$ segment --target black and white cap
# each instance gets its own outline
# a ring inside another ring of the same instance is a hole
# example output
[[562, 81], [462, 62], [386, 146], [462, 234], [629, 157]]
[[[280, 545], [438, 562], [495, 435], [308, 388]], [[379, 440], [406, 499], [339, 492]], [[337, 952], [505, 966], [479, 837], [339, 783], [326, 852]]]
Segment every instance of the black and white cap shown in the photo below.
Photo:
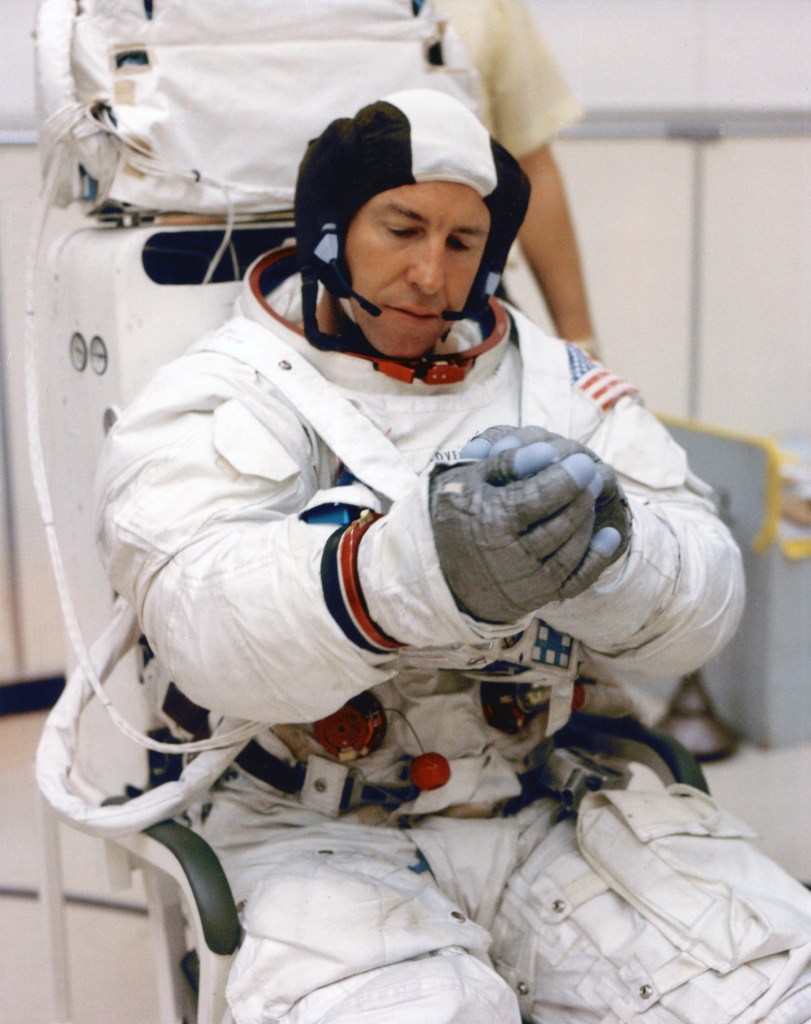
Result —
[[419, 89], [400, 91], [361, 109], [354, 117], [335, 120], [309, 145], [299, 170], [295, 199], [295, 214], [298, 260], [303, 279], [305, 334], [317, 347], [333, 347], [336, 341], [319, 333], [315, 321], [316, 282], [321, 281], [330, 293], [339, 298], [353, 297], [373, 316], [380, 311], [352, 289], [343, 251], [346, 233], [354, 213], [376, 194], [405, 185], [431, 181], [447, 181], [468, 185], [480, 195], [490, 211], [491, 226], [479, 269], [462, 312], [445, 312], [446, 320], [484, 317], [490, 297], [495, 293], [511, 246], [523, 220], [529, 197], [529, 183], [513, 157], [492, 138], [471, 110], [448, 94]]

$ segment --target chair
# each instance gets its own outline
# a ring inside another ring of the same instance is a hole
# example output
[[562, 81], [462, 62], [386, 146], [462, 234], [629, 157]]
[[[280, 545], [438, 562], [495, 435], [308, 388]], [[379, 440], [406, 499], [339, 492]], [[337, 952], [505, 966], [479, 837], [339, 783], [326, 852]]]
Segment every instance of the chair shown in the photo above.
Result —
[[[289, 218], [275, 203], [233, 207], [234, 196], [217, 186], [207, 205], [197, 203], [201, 174], [183, 171], [184, 195], [193, 205], [178, 205], [170, 170], [210, 165], [195, 155], [157, 159], [158, 178], [151, 177], [150, 143], [122, 147], [116, 129], [135, 109], [136, 86], [148, 80], [160, 40], [160, 20], [145, 3], [137, 48], [130, 47], [130, 13], [122, 19], [122, 38], [113, 40], [97, 31], [95, 41], [115, 48], [90, 61], [90, 70], [105, 79], [91, 88], [92, 110], [81, 91], [88, 69], [74, 80], [73, 60], [85, 50], [71, 44], [78, 25], [75, 5], [64, 0], [46, 0], [38, 18], [38, 69], [47, 119], [43, 126], [44, 152], [55, 176], [54, 202], [95, 206], [98, 171], [115, 176], [126, 208], [106, 210], [79, 229], [62, 235], [52, 247], [37, 309], [48, 309], [47, 354], [39, 368], [42, 394], [59, 397], [48, 409], [44, 454], [51, 489], [55, 534], [61, 541], [65, 575], [77, 608], [77, 628], [91, 638], [109, 618], [114, 598], [96, 557], [88, 500], [104, 434], [150, 373], [228, 315], [243, 272], [254, 256], [280, 243], [292, 232]], [[206, 843], [172, 819], [143, 830], [134, 829], [103, 839], [109, 877], [114, 885], [126, 884], [135, 867], [144, 873], [158, 967], [161, 1024], [191, 1021], [219, 1023], [224, 1010], [224, 985], [240, 929], [227, 880]], [[90, 802], [128, 813], [121, 796], [151, 785], [147, 753], [122, 742], [96, 701], [85, 707], [80, 699], [65, 711], [82, 724], [71, 775], [54, 781], [68, 793], [73, 786]], [[42, 802], [42, 887], [55, 1019], [69, 1019], [58, 839], [54, 815]], [[218, 68], [215, 130], [207, 122], [198, 143], [208, 159], [209, 131], [230, 131], [246, 95], [271, 95], [273, 88], [256, 89], [257, 66], [240, 62], [225, 75], [215, 54], [209, 64]], [[134, 659], [124, 652], [105, 685], [126, 717], [147, 733], [157, 727], [140, 703]], [[229, 159], [246, 149], [248, 170], [266, 160], [268, 141], [250, 118], [240, 123], [242, 145], [221, 148]], [[349, 99], [334, 90], [340, 76], [325, 75], [337, 115], [357, 100], [354, 78], [346, 79]], [[177, 218], [160, 214], [167, 179], [173, 208], [201, 211], [209, 217]], [[585, 735], [570, 733], [580, 746], [599, 735], [592, 721]], [[441, 70], [426, 48], [432, 85]], [[233, 230], [218, 261], [226, 217]], [[312, 105], [314, 116], [321, 123], [325, 95]], [[174, 89], [173, 97], [197, 96], [196, 90]], [[458, 89], [458, 69], [452, 69], [450, 91]], [[70, 155], [60, 170], [55, 163], [64, 149]], [[164, 125], [164, 108], [158, 95], [158, 125]], [[92, 3], [80, 21], [92, 24]], [[270, 74], [275, 63], [269, 58], [261, 66]], [[109, 92], [111, 107], [96, 100]], [[331, 32], [324, 52], [335, 50]], [[376, 94], [390, 90], [363, 83]], [[258, 160], [246, 140], [260, 147]], [[201, 86], [212, 81], [206, 66]], [[244, 221], [231, 224], [235, 211]], [[611, 721], [609, 734], [621, 727]], [[183, 121], [183, 111], [169, 122]], [[172, 790], [168, 780], [158, 790]]]
[[[245, 269], [256, 255], [281, 243], [292, 232], [289, 217], [237, 226], [208, 283], [201, 282], [223, 237], [223, 226], [154, 223], [126, 228], [101, 223], [82, 227], [58, 239], [49, 253], [43, 287], [51, 296], [47, 329], [48, 357], [39, 362], [41, 393], [62, 396], [49, 407], [43, 446], [55, 524], [68, 585], [77, 609], [77, 625], [84, 636], [94, 637], [110, 617], [114, 599], [97, 557], [88, 505], [95, 468], [106, 430], [151, 372], [229, 315]], [[156, 954], [161, 1024], [221, 1020], [225, 1008], [224, 989], [231, 957], [239, 941], [239, 926], [228, 883], [213, 853], [197, 835], [169, 820], [140, 832], [104, 841], [106, 872], [113, 888], [127, 887], [133, 869], [143, 871]], [[70, 783], [94, 803], [148, 787], [150, 772], [145, 750], [123, 742], [96, 701], [83, 714], [82, 733], [96, 737], [92, 744], [79, 744]], [[42, 847], [41, 881], [54, 1021], [70, 1019], [58, 830], [53, 813], [43, 802], [41, 817]], [[124, 716], [146, 733], [159, 726], [145, 711], [138, 690], [134, 655], [124, 655], [106, 685]], [[187, 928], [199, 958], [199, 969], [189, 970]], [[183, 960], [194, 985], [177, 968]]]
[[[108, 883], [113, 891], [129, 887], [133, 870], [142, 871], [150, 923], [150, 934], [157, 973], [159, 1024], [219, 1024], [226, 1010], [225, 989], [231, 962], [240, 942], [240, 926], [230, 887], [220, 864], [208, 844], [188, 828], [176, 821], [166, 821], [127, 836], [104, 841], [104, 860]], [[40, 819], [43, 850], [40, 890], [43, 904], [52, 1022], [71, 1020], [67, 967], [66, 929], [56, 819], [43, 802]]]

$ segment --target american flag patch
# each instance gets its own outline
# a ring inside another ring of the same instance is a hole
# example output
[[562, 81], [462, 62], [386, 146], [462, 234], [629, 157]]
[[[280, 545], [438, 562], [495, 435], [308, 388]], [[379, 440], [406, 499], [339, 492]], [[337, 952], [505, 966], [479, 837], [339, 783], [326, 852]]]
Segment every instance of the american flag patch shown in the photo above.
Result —
[[569, 364], [571, 379], [574, 383], [582, 376], [598, 365], [586, 352], [573, 343], [567, 343], [567, 353]]
[[604, 367], [597, 365], [577, 380], [576, 387], [582, 391], [604, 410], [609, 410], [622, 396], [637, 393], [639, 389]]
[[571, 378], [575, 385], [593, 400], [604, 410], [611, 408], [621, 396], [638, 393], [639, 388], [624, 380], [591, 358], [574, 344], [568, 343], [567, 348]]

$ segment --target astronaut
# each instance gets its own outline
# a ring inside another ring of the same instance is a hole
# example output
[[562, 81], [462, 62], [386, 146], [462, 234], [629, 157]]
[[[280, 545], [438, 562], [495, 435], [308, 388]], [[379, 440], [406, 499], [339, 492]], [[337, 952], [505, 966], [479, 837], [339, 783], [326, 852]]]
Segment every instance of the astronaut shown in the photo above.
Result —
[[576, 705], [602, 710], [616, 700], [617, 683], [675, 676], [705, 662], [730, 639], [744, 599], [739, 553], [678, 448], [628, 384], [572, 346], [546, 336], [496, 296], [500, 272], [526, 209], [528, 186], [515, 161], [455, 99], [425, 90], [403, 91], [333, 123], [307, 148], [296, 191], [296, 244], [262, 256], [250, 269], [234, 317], [156, 374], [111, 430], [102, 456], [97, 489], [97, 538], [112, 585], [134, 606], [164, 683], [152, 683], [162, 712], [184, 736], [227, 714], [268, 723], [188, 818], [218, 851], [238, 902], [245, 935], [227, 987], [230, 1012], [237, 1024], [560, 1022], [776, 1022], [798, 1024], [811, 1018], [811, 896], [752, 846], [748, 829], [695, 790], [589, 779], [579, 792], [561, 782], [553, 737]]

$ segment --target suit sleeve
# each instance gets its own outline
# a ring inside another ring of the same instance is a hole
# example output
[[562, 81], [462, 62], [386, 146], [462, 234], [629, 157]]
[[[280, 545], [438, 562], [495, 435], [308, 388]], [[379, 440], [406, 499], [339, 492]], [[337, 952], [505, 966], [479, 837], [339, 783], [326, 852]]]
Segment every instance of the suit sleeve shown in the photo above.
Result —
[[581, 639], [593, 668], [608, 678], [639, 682], [678, 676], [707, 662], [728, 643], [737, 628], [743, 609], [745, 589], [740, 551], [707, 496], [709, 489], [690, 474], [685, 454], [660, 423], [633, 398], [623, 397], [600, 418], [587, 411], [583, 399], [578, 419], [582, 440], [618, 472], [631, 506], [633, 518], [632, 542], [624, 557], [608, 569], [592, 588], [575, 598], [544, 608], [544, 617], [554, 627], [571, 633]]
[[96, 520], [99, 549], [112, 586], [132, 603], [150, 643], [175, 681], [192, 700], [225, 714], [272, 723], [315, 720], [333, 711], [353, 695], [389, 678], [397, 664], [392, 650], [366, 650], [348, 638], [326, 605], [322, 577], [323, 552], [336, 526], [303, 522], [298, 514], [329, 480], [329, 455], [280, 396], [250, 368], [219, 354], [198, 352], [165, 367], [122, 416], [106, 440], [97, 477]]

